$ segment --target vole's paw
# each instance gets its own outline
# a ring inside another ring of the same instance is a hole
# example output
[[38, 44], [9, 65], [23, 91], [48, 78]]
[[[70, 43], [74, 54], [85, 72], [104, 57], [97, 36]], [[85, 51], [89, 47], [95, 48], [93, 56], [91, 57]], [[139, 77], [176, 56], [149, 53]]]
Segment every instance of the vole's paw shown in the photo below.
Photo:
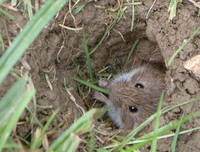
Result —
[[105, 88], [109, 85], [109, 80], [108, 80], [104, 78], [100, 78], [99, 82], [98, 83], [99, 86]]
[[105, 103], [109, 100], [105, 95], [100, 92], [96, 91], [95, 90], [92, 96], [93, 99], [96, 99], [104, 103]]

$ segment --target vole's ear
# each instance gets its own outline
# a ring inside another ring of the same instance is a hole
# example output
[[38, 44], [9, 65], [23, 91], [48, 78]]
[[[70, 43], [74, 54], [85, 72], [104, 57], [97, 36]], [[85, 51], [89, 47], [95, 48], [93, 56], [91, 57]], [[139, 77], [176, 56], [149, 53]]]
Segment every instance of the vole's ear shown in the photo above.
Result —
[[154, 61], [150, 61], [149, 64], [151, 64], [154, 68], [158, 69], [163, 72], [165, 72], [167, 69], [163, 60], [163, 62]]
[[105, 88], [107, 88], [110, 82], [110, 81], [104, 78], [101, 78], [98, 83], [99, 86]]

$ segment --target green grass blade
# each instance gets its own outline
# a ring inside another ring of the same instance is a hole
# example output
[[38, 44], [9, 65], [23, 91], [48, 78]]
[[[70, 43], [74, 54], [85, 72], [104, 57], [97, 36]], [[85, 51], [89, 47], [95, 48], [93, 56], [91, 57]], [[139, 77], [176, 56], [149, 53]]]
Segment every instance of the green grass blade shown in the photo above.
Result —
[[176, 127], [176, 132], [173, 139], [171, 146], [171, 152], [175, 152], [176, 150], [176, 146], [179, 133], [180, 133], [181, 121], [180, 121], [177, 128]]
[[83, 10], [86, 5], [87, 4], [81, 4], [83, 5], [78, 5], [73, 11], [74, 14], [78, 14], [79, 13]]
[[119, 9], [117, 16], [117, 18], [106, 28], [105, 32], [100, 40], [96, 46], [91, 50], [90, 55], [94, 53], [99, 47], [103, 42], [105, 40], [108, 38], [110, 32], [116, 24], [120, 21], [124, 14], [126, 9], [128, 8], [126, 7]]
[[91, 83], [80, 79], [76, 77], [72, 76], [71, 78], [76, 81], [82, 84], [94, 89], [103, 93], [108, 94], [108, 91], [105, 89], [99, 87]]
[[[131, 27], [130, 31], [134, 31], [133, 30], [135, 19], [135, 5], [132, 5], [132, 16], [131, 23]], [[134, 3], [134, 0], [132, 0], [132, 3]]]
[[[180, 132], [179, 135], [186, 134], [187, 133], [191, 133], [189, 132], [200, 130], [200, 127], [196, 127], [191, 129], [185, 130]], [[131, 145], [141, 143], [145, 141], [148, 141], [146, 140], [135, 140], [128, 142], [127, 145]], [[174, 137], [175, 135], [175, 133], [171, 133], [173, 134], [162, 135], [164, 136], [159, 136], [158, 139], [163, 139], [171, 137]], [[112, 146], [108, 147], [109, 146], [105, 147], [108, 148], [106, 149], [111, 148], [115, 146], [110, 147]]]
[[28, 13], [29, 20], [30, 18], [31, 20], [33, 16], [32, 5], [30, 0], [23, 0], [24, 5], [25, 9]]
[[13, 42], [11, 45], [0, 59], [0, 84], [3, 80], [7, 75], [11, 69], [16, 63], [23, 54], [28, 47], [38, 35], [40, 32], [44, 27], [57, 12], [68, 0], [48, 0], [45, 4], [43, 8], [38, 11], [33, 18], [33, 19], [26, 24], [23, 30], [17, 37]]
[[90, 75], [90, 80], [93, 80], [93, 74], [91, 62], [90, 56], [87, 43], [85, 31], [83, 29], [83, 45], [84, 51], [86, 58], [86, 64], [88, 69], [89, 77]]
[[39, 147], [40, 145], [41, 147], [42, 141], [42, 140], [50, 124], [53, 120], [58, 112], [58, 111], [54, 112], [53, 113], [50, 117], [45, 125], [42, 129], [41, 133], [39, 137], [35, 139], [31, 145], [31, 151], [34, 151], [38, 149]]
[[169, 19], [172, 20], [176, 15], [177, 4], [177, 0], [171, 0], [170, 3], [168, 11], [170, 12]]
[[125, 62], [126, 65], [130, 59], [130, 57], [131, 57], [139, 42], [139, 39], [136, 39], [132, 46], [130, 51], [126, 60], [126, 64]]
[[19, 0], [11, 0], [11, 5], [13, 6], [17, 5], [17, 1]]
[[98, 110], [96, 109], [92, 109], [86, 113], [73, 124], [72, 125], [71, 127], [64, 132], [62, 134], [57, 140], [53, 142], [53, 143], [49, 148], [47, 151], [47, 152], [58, 151], [69, 151], [70, 148], [73, 152], [76, 149], [79, 143], [79, 139], [77, 135], [81, 135], [79, 134], [85, 133], [89, 131], [91, 131], [92, 127], [92, 121], [96, 114], [97, 114]]
[[2, 3], [6, 0], [0, 0], [0, 3]]
[[0, 53], [2, 53], [5, 49], [5, 47], [2, 35], [0, 33]]
[[173, 123], [170, 123], [158, 129], [158, 131], [156, 133], [154, 132], [148, 134], [140, 138], [141, 139], [143, 139], [151, 137], [157, 137], [158, 134], [162, 134], [166, 132], [167, 131], [177, 128], [179, 124], [180, 125], [181, 123], [181, 125], [186, 122], [190, 120], [195, 117], [199, 116], [200, 115], [200, 111], [196, 111], [198, 112], [195, 112], [184, 117], [177, 121]]
[[143, 147], [150, 142], [156, 138], [165, 134], [173, 129], [177, 128], [180, 124], [181, 125], [186, 122], [192, 119], [193, 118], [200, 116], [200, 111], [197, 111], [197, 112], [190, 114], [173, 123], [170, 123], [158, 129], [157, 132], [152, 132], [143, 136], [137, 139], [140, 140], [144, 140], [143, 142], [139, 143], [129, 147], [128, 149], [127, 147], [127, 151], [136, 150], [142, 147]]
[[97, 148], [97, 152], [111, 152], [103, 148], [99, 148], [98, 150]]
[[2, 116], [0, 120], [0, 151], [3, 149], [6, 142], [12, 130], [16, 124], [20, 116], [31, 99], [34, 96], [35, 92], [34, 88], [30, 85], [26, 85], [26, 81], [24, 78], [20, 78], [14, 85], [6, 94], [0, 101], [0, 115]]
[[86, 151], [90, 152], [94, 152], [95, 150], [95, 135], [93, 129], [89, 134], [88, 138], [90, 138], [87, 140], [87, 144], [88, 150]]
[[[149, 123], [155, 119], [156, 115], [157, 114], [154, 114], [152, 115], [140, 125], [132, 131], [125, 137], [124, 137], [123, 141], [122, 141], [118, 144], [113, 144], [105, 147], [106, 149], [111, 148], [118, 147], [115, 149], [119, 149], [122, 148], [131, 140], [136, 139], [134, 138], [136, 134], [137, 134], [144, 128], [148, 125], [149, 125]], [[189, 104], [193, 102], [200, 101], [200, 97], [196, 97], [198, 98], [191, 99], [186, 101], [184, 101], [179, 104], [174, 105], [167, 107], [163, 108], [162, 110], [162, 114], [166, 113], [178, 107], [183, 106], [187, 104]]]
[[80, 139], [76, 134], [72, 133], [71, 133], [67, 139], [59, 146], [58, 147], [55, 151], [60, 152], [75, 152], [81, 140]]
[[[193, 132], [194, 131], [200, 130], [200, 127], [196, 127], [194, 128], [188, 129], [180, 132], [179, 135], [180, 135]], [[174, 135], [174, 133], [172, 134], [168, 134], [163, 136], [157, 137], [160, 139], [162, 139], [171, 137], [175, 136], [176, 132]]]
[[8, 19], [13, 20], [15, 19], [15, 17], [1, 8], [0, 9], [0, 14], [2, 14], [8, 18]]
[[6, 143], [4, 147], [6, 149], [15, 149], [13, 148], [18, 149], [19, 149], [19, 145], [14, 143]]
[[[161, 114], [161, 108], [163, 103], [164, 97], [164, 92], [162, 92], [160, 99], [160, 101], [158, 106], [156, 115], [156, 119], [154, 123], [155, 123], [154, 126], [154, 132], [158, 132], [157, 131], [159, 127], [159, 122]], [[151, 152], [156, 152], [157, 146], [157, 138], [155, 138], [152, 142], [151, 148]]]
[[200, 101], [200, 97], [196, 97], [198, 98], [194, 98], [186, 101], [183, 101], [179, 104], [173, 105], [163, 108], [162, 112], [163, 114], [174, 109], [178, 107], [183, 106], [187, 104], [189, 104], [195, 102]]
[[195, 37], [200, 30], [200, 26], [198, 26], [196, 30], [190, 35], [188, 39], [184, 40], [183, 42], [179, 47], [169, 59], [167, 63], [167, 67], [169, 67], [171, 65], [175, 58], [178, 54], [180, 52], [181, 52], [184, 47]]

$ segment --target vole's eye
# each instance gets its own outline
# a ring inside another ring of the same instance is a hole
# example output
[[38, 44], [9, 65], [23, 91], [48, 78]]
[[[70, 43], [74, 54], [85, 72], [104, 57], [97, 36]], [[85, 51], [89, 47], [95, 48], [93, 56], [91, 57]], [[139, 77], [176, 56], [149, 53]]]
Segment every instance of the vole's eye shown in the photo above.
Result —
[[135, 113], [139, 110], [138, 109], [136, 106], [129, 106], [129, 111]]
[[144, 85], [140, 83], [136, 83], [135, 86], [137, 88], [144, 88]]

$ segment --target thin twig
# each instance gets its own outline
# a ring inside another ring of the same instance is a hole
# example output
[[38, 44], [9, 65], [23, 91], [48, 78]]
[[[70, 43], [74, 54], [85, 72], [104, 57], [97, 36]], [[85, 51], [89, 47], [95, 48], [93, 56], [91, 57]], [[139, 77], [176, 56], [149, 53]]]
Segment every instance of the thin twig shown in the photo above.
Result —
[[57, 62], [60, 63], [59, 56], [59, 55], [63, 49], [64, 47], [64, 41], [63, 41], [62, 45], [59, 50], [57, 54]]
[[118, 33], [124, 42], [126, 42], [125, 38], [124, 37], [121, 32], [115, 29], [112, 30], [117, 33]]
[[72, 13], [72, 7], [74, 6], [71, 6], [71, 0], [69, 0], [69, 12], [73, 20], [74, 26], [77, 28], [76, 20], [73, 14]]
[[66, 80], [64, 77], [64, 86], [66, 91], [70, 97], [71, 100], [75, 105], [79, 110], [80, 108], [80, 110], [84, 115], [85, 111], [83, 107], [82, 107], [77, 103], [75, 98], [70, 91], [70, 90], [71, 89], [67, 88], [66, 84]]
[[[69, 14], [70, 11], [68, 11], [65, 15], [63, 21], [63, 26], [65, 22], [68, 14]], [[75, 4], [71, 7], [71, 10], [73, 10], [76, 5], [81, 1], [79, 0], [77, 0]]]
[[19, 10], [17, 8], [10, 5], [6, 3], [1, 3], [0, 6], [4, 7], [13, 11], [14, 11], [18, 12]]

